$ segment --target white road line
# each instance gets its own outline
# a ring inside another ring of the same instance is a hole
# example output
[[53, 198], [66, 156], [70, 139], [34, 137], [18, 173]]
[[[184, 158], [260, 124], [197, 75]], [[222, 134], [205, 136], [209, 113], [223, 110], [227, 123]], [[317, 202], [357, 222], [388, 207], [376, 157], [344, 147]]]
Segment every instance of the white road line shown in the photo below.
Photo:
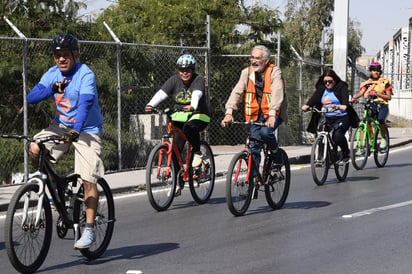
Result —
[[349, 218], [353, 218], [362, 217], [363, 216], [372, 214], [377, 212], [382, 211], [393, 209], [410, 205], [412, 205], [412, 200], [408, 200], [410, 201], [407, 201], [390, 205], [374, 208], [369, 209], [362, 211], [357, 212], [345, 215], [342, 215], [342, 218], [349, 219]]

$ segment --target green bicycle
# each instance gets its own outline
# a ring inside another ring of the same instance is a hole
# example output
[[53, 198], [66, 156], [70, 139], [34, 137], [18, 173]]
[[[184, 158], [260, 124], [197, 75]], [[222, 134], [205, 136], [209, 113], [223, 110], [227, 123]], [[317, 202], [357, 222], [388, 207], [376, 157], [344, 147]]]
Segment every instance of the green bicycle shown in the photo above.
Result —
[[363, 101], [357, 103], [364, 104], [364, 111], [363, 118], [359, 124], [358, 128], [352, 132], [350, 147], [350, 153], [351, 161], [355, 169], [360, 170], [364, 168], [370, 155], [373, 154], [375, 163], [377, 167], [384, 167], [388, 159], [389, 153], [389, 133], [387, 127], [386, 130], [385, 138], [386, 145], [381, 147], [382, 139], [382, 135], [377, 116], [379, 105], [371, 97]]

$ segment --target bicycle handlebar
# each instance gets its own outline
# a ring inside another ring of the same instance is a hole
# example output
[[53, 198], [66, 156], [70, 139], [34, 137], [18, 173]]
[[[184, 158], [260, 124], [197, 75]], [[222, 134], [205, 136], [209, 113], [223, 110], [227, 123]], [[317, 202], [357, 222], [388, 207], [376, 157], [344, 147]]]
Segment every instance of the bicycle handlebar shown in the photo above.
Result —
[[55, 142], [56, 143], [60, 143], [64, 141], [64, 138], [61, 136], [49, 136], [42, 138], [35, 139], [26, 135], [16, 134], [3, 134], [2, 133], [1, 138], [11, 138], [15, 139], [20, 140], [24, 139], [30, 142], [41, 143], [45, 143], [51, 141]]
[[357, 100], [350, 103], [355, 104], [362, 104], [364, 105], [368, 103], [379, 103], [377, 98], [371, 98], [367, 97], [369, 98], [360, 98]]
[[251, 121], [246, 121], [240, 122], [242, 121], [225, 122], [225, 124], [229, 124], [227, 125], [234, 124], [251, 125], [266, 126], [265, 124], [261, 122], [257, 122], [253, 120], [249, 120]]
[[339, 110], [339, 108], [334, 105], [335, 106], [331, 106], [324, 108], [323, 108], [319, 110], [318, 108], [314, 107], [309, 107], [309, 109], [305, 112], [309, 112], [326, 113], [331, 113], [335, 112]]

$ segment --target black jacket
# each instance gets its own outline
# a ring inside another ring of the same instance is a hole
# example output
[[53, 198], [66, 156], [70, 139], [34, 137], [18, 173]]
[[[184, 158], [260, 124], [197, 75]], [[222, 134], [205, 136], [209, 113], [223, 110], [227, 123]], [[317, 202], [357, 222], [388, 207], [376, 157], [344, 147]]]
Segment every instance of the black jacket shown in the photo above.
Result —
[[[351, 127], [357, 127], [359, 122], [359, 118], [356, 113], [353, 109], [349, 104], [349, 100], [348, 87], [346, 82], [341, 81], [333, 87], [333, 91], [335, 95], [338, 99], [342, 105], [346, 105], [348, 114], [351, 121]], [[310, 107], [315, 107], [321, 110], [322, 106], [321, 99], [326, 88], [323, 84], [319, 84], [316, 88], [315, 92], [306, 104]], [[307, 128], [307, 132], [316, 133], [318, 122], [320, 118], [320, 114], [315, 112], [312, 115], [310, 122]], [[352, 120], [354, 121], [352, 124]]]
[[[348, 105], [349, 101], [348, 87], [346, 82], [340, 81], [342, 82], [340, 82], [334, 86], [333, 91], [335, 95], [338, 99], [342, 105]], [[312, 107], [314, 106], [319, 109], [323, 106], [322, 105], [321, 99], [326, 88], [323, 84], [321, 84], [316, 87], [316, 91], [308, 101], [307, 104], [308, 106]]]

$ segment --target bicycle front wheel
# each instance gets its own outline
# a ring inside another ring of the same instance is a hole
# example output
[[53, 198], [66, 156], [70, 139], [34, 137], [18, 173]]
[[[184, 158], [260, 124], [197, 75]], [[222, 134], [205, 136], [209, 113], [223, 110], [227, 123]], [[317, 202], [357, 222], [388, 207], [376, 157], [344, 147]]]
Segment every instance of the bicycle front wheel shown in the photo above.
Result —
[[[89, 259], [95, 259], [100, 257], [106, 250], [111, 240], [114, 228], [115, 217], [115, 213], [114, 202], [111, 190], [107, 182], [103, 178], [99, 178], [97, 182], [97, 189], [99, 197], [98, 200], [98, 206], [96, 212], [94, 225], [96, 240], [88, 249], [82, 249], [80, 250], [83, 255]], [[81, 218], [80, 227], [84, 230], [86, 223], [85, 215], [86, 216], [85, 210], [84, 203], [82, 203], [81, 212]], [[84, 189], [82, 184], [79, 190], [78, 197], [84, 197]]]
[[[200, 149], [203, 157], [202, 163], [200, 167], [194, 168], [191, 165], [189, 168], [189, 186], [191, 194], [194, 200], [199, 204], [203, 204], [207, 202], [211, 196], [214, 187], [215, 179], [215, 165], [213, 153], [209, 145], [205, 142], [201, 141], [200, 145]], [[193, 151], [189, 162], [192, 163], [194, 154]]]
[[[46, 258], [50, 246], [52, 235], [52, 215], [50, 205], [46, 195], [44, 195], [41, 208], [38, 207], [40, 199], [38, 193], [40, 185], [30, 182], [21, 186], [14, 194], [9, 205], [5, 222], [5, 244], [8, 256], [11, 263], [16, 270], [22, 273], [31, 273], [36, 271], [42, 264]], [[36, 217], [37, 213], [39, 218], [36, 224]]]
[[146, 190], [150, 203], [155, 210], [159, 211], [163, 211], [169, 208], [174, 198], [174, 194], [176, 189], [176, 178], [175, 167], [172, 160], [168, 164], [168, 146], [163, 144], [157, 144], [152, 150], [149, 156], [146, 168]]
[[316, 139], [312, 146], [311, 153], [311, 170], [313, 179], [317, 185], [322, 185], [325, 183], [328, 173], [330, 166], [328, 151], [327, 136], [320, 134]]
[[290, 165], [287, 153], [283, 149], [279, 148], [277, 153], [280, 153], [279, 161], [277, 162], [272, 161], [268, 173], [267, 179], [265, 183], [265, 193], [266, 199], [269, 205], [274, 209], [278, 209], [282, 207], [286, 201], [289, 192], [290, 184]]
[[336, 155], [335, 159], [336, 157], [334, 164], [333, 162], [336, 178], [341, 182], [345, 181], [348, 173], [349, 167], [349, 163], [348, 161], [344, 163], [341, 162], [343, 154], [341, 148], [338, 146], [337, 145], [334, 149], [334, 155]]
[[352, 164], [355, 169], [360, 170], [364, 168], [367, 162], [369, 154], [369, 140], [367, 133], [365, 129], [366, 124], [361, 124], [357, 129], [352, 132], [352, 135], [350, 145], [350, 155]]
[[247, 181], [247, 176], [249, 168], [248, 163], [249, 153], [243, 151], [236, 154], [231, 161], [229, 165], [226, 181], [226, 201], [229, 209], [232, 214], [236, 216], [240, 216], [244, 214], [247, 210], [251, 202], [254, 185], [251, 175]]
[[[388, 159], [389, 153], [389, 139], [389, 132], [386, 126], [386, 131], [385, 138], [382, 138], [380, 126], [378, 129], [376, 132], [375, 143], [374, 158], [376, 166], [380, 168], [385, 166]], [[381, 142], [385, 142], [387, 146], [381, 146]]]

